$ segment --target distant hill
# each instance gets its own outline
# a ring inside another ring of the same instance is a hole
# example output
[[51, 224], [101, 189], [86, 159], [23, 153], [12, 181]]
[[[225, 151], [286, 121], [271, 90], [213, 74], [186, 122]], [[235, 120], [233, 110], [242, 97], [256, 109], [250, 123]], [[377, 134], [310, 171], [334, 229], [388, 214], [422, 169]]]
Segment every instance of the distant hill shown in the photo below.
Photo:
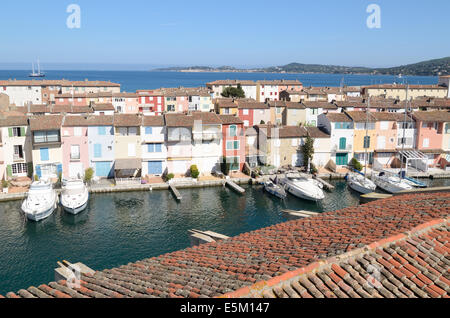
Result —
[[339, 74], [370, 74], [393, 75], [429, 76], [450, 75], [450, 56], [444, 58], [431, 60], [402, 66], [386, 68], [353, 67], [330, 65], [310, 64], [292, 63], [282, 66], [277, 66], [265, 68], [247, 69], [239, 69], [229, 66], [224, 66], [216, 68], [205, 66], [179, 67], [160, 68], [152, 71], [168, 71], [191, 72], [254, 72], [277, 73], [316, 73]]

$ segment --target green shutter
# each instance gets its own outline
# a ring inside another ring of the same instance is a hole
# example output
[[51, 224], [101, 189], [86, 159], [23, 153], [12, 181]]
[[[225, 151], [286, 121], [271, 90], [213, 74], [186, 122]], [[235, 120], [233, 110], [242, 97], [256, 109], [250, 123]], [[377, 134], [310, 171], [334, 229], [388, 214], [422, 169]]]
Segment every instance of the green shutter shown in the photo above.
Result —
[[6, 171], [7, 169], [7, 175], [8, 177], [12, 177], [12, 166], [10, 165], [8, 165]]
[[26, 127], [21, 127], [21, 136], [25, 136], [26, 135], [25, 128]]
[[8, 128], [9, 133], [9, 137], [13, 137], [13, 128]]

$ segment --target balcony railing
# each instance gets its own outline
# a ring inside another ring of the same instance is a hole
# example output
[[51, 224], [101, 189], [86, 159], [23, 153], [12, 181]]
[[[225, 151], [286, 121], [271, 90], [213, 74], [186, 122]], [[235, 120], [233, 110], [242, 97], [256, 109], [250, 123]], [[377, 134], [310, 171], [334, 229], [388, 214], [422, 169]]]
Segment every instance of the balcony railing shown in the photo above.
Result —
[[353, 145], [347, 145], [345, 146], [347, 147], [343, 148], [339, 146], [335, 145], [332, 149], [333, 154], [334, 153], [345, 152], [351, 152], [353, 149]]

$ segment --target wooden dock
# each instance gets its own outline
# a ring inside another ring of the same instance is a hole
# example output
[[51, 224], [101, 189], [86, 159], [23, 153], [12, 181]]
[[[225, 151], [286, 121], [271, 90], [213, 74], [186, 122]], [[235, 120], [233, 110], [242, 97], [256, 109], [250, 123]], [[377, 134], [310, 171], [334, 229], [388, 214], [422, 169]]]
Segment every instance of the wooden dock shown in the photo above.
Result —
[[229, 237], [215, 232], [209, 231], [203, 231], [192, 229], [193, 230], [189, 230], [191, 242], [191, 245], [196, 246], [202, 244], [220, 241], [224, 240], [229, 239]]
[[321, 183], [324, 187], [326, 190], [331, 191], [335, 189], [335, 187], [322, 179], [318, 177], [314, 177], [314, 179]]
[[227, 185], [233, 190], [241, 194], [243, 194], [245, 193], [245, 189], [244, 189], [231, 180], [227, 180], [225, 184]]
[[302, 218], [306, 218], [318, 215], [321, 213], [315, 212], [306, 211], [300, 210], [302, 211], [290, 210], [282, 210], [282, 212], [294, 217]]
[[177, 188], [173, 185], [169, 185], [170, 190], [171, 190], [178, 201], [181, 201], [182, 199], [182, 197], [180, 193]]

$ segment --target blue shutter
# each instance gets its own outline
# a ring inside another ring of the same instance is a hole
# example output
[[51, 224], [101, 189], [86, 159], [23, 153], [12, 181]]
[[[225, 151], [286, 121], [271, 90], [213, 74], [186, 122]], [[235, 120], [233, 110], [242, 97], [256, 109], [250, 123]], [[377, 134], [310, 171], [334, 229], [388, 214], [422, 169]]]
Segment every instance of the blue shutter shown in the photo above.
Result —
[[160, 153], [162, 152], [162, 145], [160, 144], [156, 144], [155, 147], [155, 152]]
[[60, 175], [58, 174], [62, 173], [63, 168], [62, 170], [62, 164], [58, 164], [57, 167], [57, 174]]
[[156, 145], [152, 144], [148, 144], [148, 152], [151, 153], [155, 152], [155, 147], [154, 146]]
[[94, 147], [94, 157], [97, 158], [101, 158], [102, 156], [102, 148], [101, 144], [95, 144]]
[[147, 135], [151, 135], [152, 133], [152, 127], [146, 127], [145, 130], [145, 134]]
[[47, 148], [41, 148], [40, 151], [41, 161], [49, 161], [49, 149]]
[[38, 177], [40, 179], [42, 175], [41, 172], [41, 167], [40, 165], [36, 165], [36, 174]]
[[98, 127], [98, 135], [106, 135], [106, 127]]

